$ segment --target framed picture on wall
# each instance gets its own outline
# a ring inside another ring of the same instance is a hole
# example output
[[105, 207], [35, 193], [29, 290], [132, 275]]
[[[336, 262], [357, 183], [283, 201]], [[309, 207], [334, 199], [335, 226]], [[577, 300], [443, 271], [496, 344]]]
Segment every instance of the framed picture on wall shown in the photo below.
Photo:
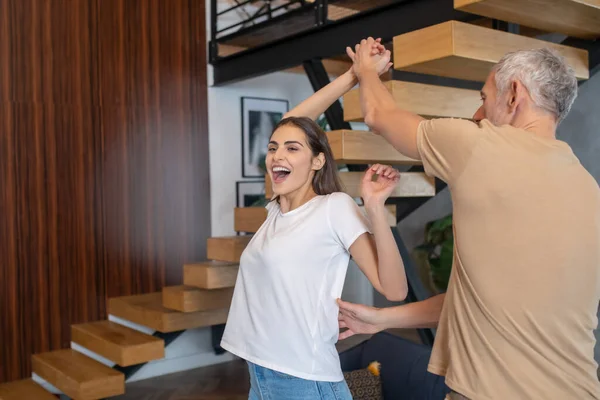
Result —
[[243, 207], [264, 206], [265, 202], [265, 181], [237, 181], [236, 184], [236, 207], [240, 208]]
[[242, 123], [242, 177], [247, 178], [263, 178], [266, 172], [265, 161], [269, 139], [273, 129], [283, 116], [289, 109], [289, 102], [286, 100], [251, 97], [241, 97]]

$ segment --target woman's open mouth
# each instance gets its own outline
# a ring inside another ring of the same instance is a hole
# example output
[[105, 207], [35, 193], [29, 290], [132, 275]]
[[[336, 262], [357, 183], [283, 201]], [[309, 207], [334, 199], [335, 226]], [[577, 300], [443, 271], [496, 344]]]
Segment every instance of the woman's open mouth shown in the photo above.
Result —
[[272, 170], [273, 183], [278, 184], [284, 182], [290, 174], [291, 172], [290, 170], [284, 167], [274, 167]]

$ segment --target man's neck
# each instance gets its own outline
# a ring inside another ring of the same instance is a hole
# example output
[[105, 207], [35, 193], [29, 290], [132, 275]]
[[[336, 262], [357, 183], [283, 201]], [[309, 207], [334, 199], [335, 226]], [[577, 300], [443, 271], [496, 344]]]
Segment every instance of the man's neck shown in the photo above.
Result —
[[510, 124], [518, 129], [523, 129], [536, 135], [536, 136], [548, 139], [556, 139], [556, 123], [554, 118], [549, 115], [541, 115], [538, 114], [526, 116], [518, 117]]

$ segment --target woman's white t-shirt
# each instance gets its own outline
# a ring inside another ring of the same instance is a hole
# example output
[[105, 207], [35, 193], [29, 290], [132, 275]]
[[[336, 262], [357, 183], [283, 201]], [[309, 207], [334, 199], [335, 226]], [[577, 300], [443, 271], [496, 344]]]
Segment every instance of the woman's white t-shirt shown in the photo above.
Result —
[[338, 307], [336, 301], [341, 295], [350, 256], [348, 249], [361, 234], [369, 231], [368, 221], [353, 199], [345, 193], [338, 192], [329, 195], [317, 196], [298, 208], [283, 214], [277, 202], [273, 201], [267, 205], [268, 215], [266, 220], [251, 240], [241, 256], [239, 271], [227, 323], [221, 344], [224, 349], [252, 363], [300, 378], [311, 380], [337, 382], [344, 379], [335, 345], [338, 339]]

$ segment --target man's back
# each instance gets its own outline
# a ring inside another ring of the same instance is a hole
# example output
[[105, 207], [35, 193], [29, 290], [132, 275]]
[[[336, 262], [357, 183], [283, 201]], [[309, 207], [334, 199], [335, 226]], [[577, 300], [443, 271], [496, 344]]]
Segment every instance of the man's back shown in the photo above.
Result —
[[600, 391], [593, 354], [595, 341], [593, 332], [597, 324], [596, 314], [600, 295], [600, 192], [598, 185], [582, 166], [566, 144], [507, 126], [495, 127], [486, 120], [479, 124], [457, 120], [434, 120], [421, 123], [418, 145], [426, 171], [449, 182], [454, 207], [455, 261], [430, 365], [430, 372], [446, 375], [446, 382], [454, 390], [471, 399], [572, 399], [600, 398]]

